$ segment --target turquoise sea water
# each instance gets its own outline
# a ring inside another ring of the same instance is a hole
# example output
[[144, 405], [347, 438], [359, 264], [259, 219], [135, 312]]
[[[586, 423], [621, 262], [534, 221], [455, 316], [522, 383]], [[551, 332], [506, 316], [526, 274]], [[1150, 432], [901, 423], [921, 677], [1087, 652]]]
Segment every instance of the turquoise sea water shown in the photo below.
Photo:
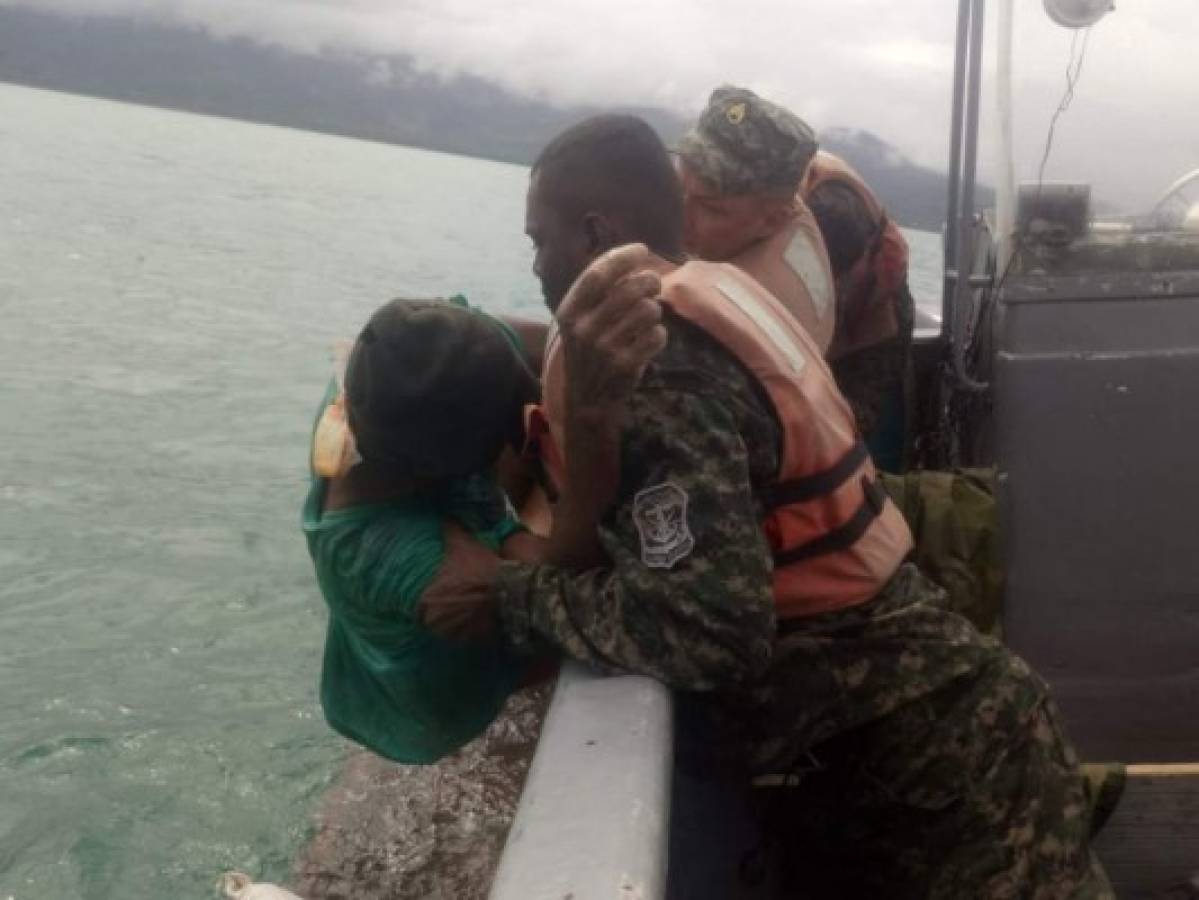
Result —
[[[526, 171], [519, 167], [0, 85], [0, 419], [4, 446], [0, 477], [0, 900], [93, 900], [208, 896], [218, 873], [231, 866], [281, 880], [307, 833], [312, 804], [336, 774], [345, 746], [323, 725], [315, 692], [324, 616], [298, 527], [311, 417], [330, 370], [328, 347], [335, 338], [351, 335], [384, 298], [464, 292], [486, 308], [543, 315], [522, 226]], [[931, 295], [939, 285], [937, 237], [914, 233], [914, 291]]]

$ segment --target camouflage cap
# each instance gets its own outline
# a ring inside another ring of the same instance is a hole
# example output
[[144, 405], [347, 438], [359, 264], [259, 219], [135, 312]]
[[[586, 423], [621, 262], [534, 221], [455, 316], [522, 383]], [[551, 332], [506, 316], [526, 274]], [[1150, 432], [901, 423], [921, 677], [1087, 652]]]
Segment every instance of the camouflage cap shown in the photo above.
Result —
[[682, 160], [699, 175], [725, 193], [742, 194], [763, 190], [796, 189], [817, 149], [817, 141], [813, 130], [800, 118], [784, 108], [761, 98], [749, 90], [726, 85], [718, 88], [713, 92], [695, 127], [682, 138], [677, 149]]

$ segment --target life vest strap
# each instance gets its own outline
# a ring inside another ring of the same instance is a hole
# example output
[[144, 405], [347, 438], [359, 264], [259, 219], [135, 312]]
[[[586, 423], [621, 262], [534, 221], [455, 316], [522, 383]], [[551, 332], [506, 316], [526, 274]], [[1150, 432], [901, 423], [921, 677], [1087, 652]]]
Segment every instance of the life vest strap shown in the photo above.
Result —
[[841, 487], [869, 458], [869, 451], [864, 441], [859, 438], [850, 450], [830, 468], [802, 477], [782, 482], [763, 491], [762, 498], [767, 514], [787, 505], [807, 502], [832, 493]]
[[849, 519], [842, 525], [813, 540], [794, 548], [782, 550], [774, 555], [774, 561], [777, 568], [795, 564], [820, 556], [848, 549], [859, 540], [882, 511], [887, 501], [887, 494], [879, 482], [863, 476], [861, 481], [864, 494], [863, 502]]
[[537, 469], [537, 480], [550, 502], [557, 502], [559, 486], [554, 483], [554, 479], [564, 477], [565, 465], [554, 439], [544, 407], [539, 404], [527, 404], [524, 411], [524, 421], [525, 439], [520, 454], [522, 460]]
[[871, 257], [876, 256], [883, 244], [883, 241], [888, 227], [891, 223], [885, 209], [880, 215], [876, 225], [875, 233], [870, 241], [869, 252]]

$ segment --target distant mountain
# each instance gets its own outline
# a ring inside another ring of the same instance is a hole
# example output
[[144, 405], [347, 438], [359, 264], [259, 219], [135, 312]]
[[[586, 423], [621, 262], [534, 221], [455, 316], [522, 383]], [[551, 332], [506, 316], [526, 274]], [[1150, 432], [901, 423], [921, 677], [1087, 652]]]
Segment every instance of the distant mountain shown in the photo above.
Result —
[[[821, 147], [848, 161], [877, 192], [894, 218], [905, 226], [940, 232], [945, 219], [948, 184], [946, 175], [941, 172], [918, 166], [907, 159], [895, 148], [870, 132], [839, 128], [827, 130], [820, 135]], [[978, 185], [976, 192], [976, 209], [993, 208], [995, 200], [994, 190], [986, 185]]]
[[[446, 80], [417, 70], [409, 59], [351, 54], [302, 55], [240, 39], [217, 39], [202, 30], [160, 25], [136, 19], [63, 16], [20, 8], [0, 7], [0, 80], [45, 88], [519, 163], [529, 163], [543, 144], [569, 123], [597, 111], [585, 107], [562, 108], [515, 95], [479, 78], [461, 76]], [[939, 230], [944, 216], [946, 176], [914, 165], [892, 147], [868, 132], [837, 129], [822, 135], [822, 146], [847, 159], [876, 189], [898, 221], [914, 227]], [[646, 119], [670, 142], [680, 136], [688, 123], [682, 116], [661, 109], [621, 107]]]

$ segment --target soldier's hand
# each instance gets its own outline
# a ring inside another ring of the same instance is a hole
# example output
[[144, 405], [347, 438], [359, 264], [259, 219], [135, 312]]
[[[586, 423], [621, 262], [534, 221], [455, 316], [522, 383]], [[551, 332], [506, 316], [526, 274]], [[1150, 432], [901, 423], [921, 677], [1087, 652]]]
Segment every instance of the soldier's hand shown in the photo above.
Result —
[[418, 615], [423, 624], [442, 637], [466, 641], [486, 639], [496, 633], [498, 624], [492, 596], [492, 587], [499, 564], [499, 558], [454, 523], [445, 526], [445, 550], [443, 562], [437, 574], [420, 598]]
[[575, 281], [556, 313], [562, 343], [570, 403], [574, 407], [603, 406], [621, 402], [633, 392], [650, 361], [666, 345], [667, 333], [661, 324], [660, 277], [646, 268], [650, 254], [644, 245], [632, 244], [613, 249], [593, 261]]

